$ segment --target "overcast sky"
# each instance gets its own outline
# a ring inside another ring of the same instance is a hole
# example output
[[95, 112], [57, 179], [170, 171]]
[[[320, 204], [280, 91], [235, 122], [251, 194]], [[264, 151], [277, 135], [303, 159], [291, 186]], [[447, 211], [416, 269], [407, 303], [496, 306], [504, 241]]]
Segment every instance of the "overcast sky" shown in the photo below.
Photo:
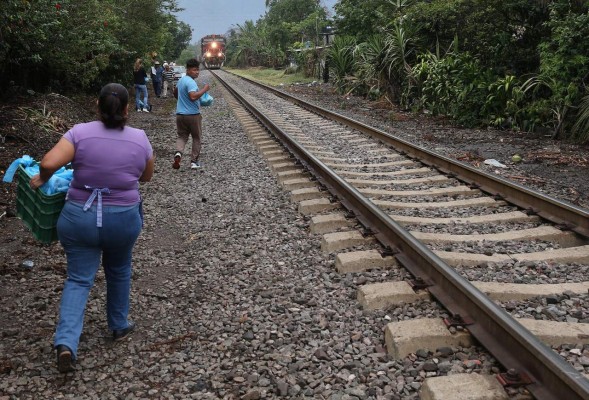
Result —
[[[201, 37], [210, 34], [223, 34], [229, 30], [232, 25], [242, 24], [247, 20], [251, 20], [255, 23], [265, 12], [265, 0], [179, 0], [178, 5], [185, 10], [177, 14], [178, 19], [189, 24], [193, 30], [191, 44], [199, 41]], [[333, 7], [338, 0], [322, 0], [322, 4], [330, 9], [333, 15]]]

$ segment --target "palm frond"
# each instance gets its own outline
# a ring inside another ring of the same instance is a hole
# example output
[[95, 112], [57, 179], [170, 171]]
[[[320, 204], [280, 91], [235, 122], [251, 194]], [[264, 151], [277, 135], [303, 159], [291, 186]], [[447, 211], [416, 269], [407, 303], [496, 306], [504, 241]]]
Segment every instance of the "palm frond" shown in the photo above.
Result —
[[588, 96], [583, 97], [580, 103], [577, 115], [577, 119], [572, 128], [573, 137], [584, 143], [589, 141], [589, 94]]

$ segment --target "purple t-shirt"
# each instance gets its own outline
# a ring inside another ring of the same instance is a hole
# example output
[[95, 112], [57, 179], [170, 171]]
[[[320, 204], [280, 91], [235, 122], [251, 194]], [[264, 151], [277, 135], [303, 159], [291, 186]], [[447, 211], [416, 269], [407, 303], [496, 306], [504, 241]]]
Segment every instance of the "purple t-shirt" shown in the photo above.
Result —
[[138, 180], [145, 168], [148, 161], [153, 155], [152, 147], [144, 131], [126, 126], [123, 130], [117, 129], [107, 129], [101, 121], [96, 121], [76, 125], [63, 136], [74, 145], [75, 152], [72, 164], [74, 170], [73, 177], [67, 196], [68, 200], [85, 203], [93, 190], [84, 187], [99, 188], [108, 188], [111, 192], [102, 194], [103, 205], [132, 205], [140, 201]]

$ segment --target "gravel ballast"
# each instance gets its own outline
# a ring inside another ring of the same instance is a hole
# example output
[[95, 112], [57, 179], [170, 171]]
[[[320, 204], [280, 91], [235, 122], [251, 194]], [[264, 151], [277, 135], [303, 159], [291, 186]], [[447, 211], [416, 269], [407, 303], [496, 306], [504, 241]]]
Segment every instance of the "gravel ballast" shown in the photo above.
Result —
[[[131, 318], [137, 322], [138, 330], [127, 342], [113, 344], [105, 323], [105, 282], [101, 271], [89, 298], [77, 372], [65, 376], [57, 372], [52, 342], [65, 270], [65, 257], [58, 243], [47, 247], [36, 244], [15, 218], [0, 220], [0, 229], [9, 223], [14, 234], [3, 238], [2, 248], [11, 251], [1, 258], [0, 290], [2, 323], [0, 327], [0, 400], [49, 398], [104, 399], [175, 398], [216, 399], [305, 398], [332, 399], [416, 399], [424, 378], [455, 373], [497, 373], [500, 369], [495, 360], [480, 348], [444, 348], [432, 353], [423, 349], [402, 360], [390, 360], [384, 347], [383, 330], [387, 322], [446, 316], [437, 304], [427, 301], [376, 311], [363, 311], [356, 302], [357, 287], [369, 283], [404, 279], [408, 273], [402, 269], [341, 275], [335, 272], [333, 256], [321, 253], [321, 236], [309, 233], [309, 219], [299, 214], [288, 193], [283, 190], [230, 111], [219, 88], [212, 87], [215, 104], [204, 110], [203, 170], [192, 171], [186, 158], [178, 172], [171, 169], [176, 132], [171, 100], [155, 99], [155, 114], [133, 113], [129, 124], [146, 130], [157, 155], [154, 181], [142, 186], [146, 215], [146, 224], [135, 250]], [[559, 186], [553, 175], [540, 185], [554, 195], [565, 194], [573, 201], [576, 197], [565, 179]], [[589, 351], [565, 347], [561, 351], [581, 371]], [[525, 281], [562, 281], [566, 271], [552, 271], [526, 275]], [[519, 279], [518, 265], [494, 266], [505, 282]], [[404, 123], [410, 136], [417, 136], [427, 144], [432, 144], [431, 132]], [[505, 244], [505, 252], [515, 253], [543, 247], [544, 243], [509, 245]], [[351, 106], [346, 112], [365, 118], [368, 123], [381, 125], [363, 107]], [[483, 245], [464, 244], [451, 247], [455, 252], [491, 251]], [[486, 268], [461, 271], [483, 280], [496, 280]], [[436, 149], [453, 154], [464, 146], [441, 140]], [[507, 305], [521, 315], [544, 305]], [[525, 162], [499, 174], [524, 174]], [[580, 321], [586, 317], [586, 298], [581, 299], [582, 314], [569, 314]], [[432, 216], [461, 215], [461, 210], [453, 210]], [[321, 99], [327, 103], [343, 103], [335, 96]], [[199, 84], [211, 80], [207, 72], [202, 71]], [[568, 279], [581, 280], [585, 270]], [[457, 185], [455, 181], [434, 187]], [[496, 156], [486, 144], [489, 157]], [[409, 216], [416, 210], [402, 210]], [[390, 186], [398, 191], [406, 186]], [[395, 126], [397, 134], [403, 126]]]
[[[496, 362], [479, 349], [442, 349], [437, 353], [423, 352], [402, 360], [390, 360], [384, 347], [383, 332], [386, 323], [397, 320], [445, 315], [436, 304], [431, 302], [366, 313], [357, 305], [356, 292], [359, 285], [399, 277], [399, 270], [340, 275], [333, 268], [333, 258], [320, 252], [320, 236], [309, 233], [308, 220], [299, 214], [271, 172], [230, 111], [218, 87], [211, 90], [216, 104], [204, 110], [203, 169], [191, 171], [186, 158], [178, 172], [171, 168], [176, 129], [169, 100], [154, 100], [156, 113], [131, 115], [130, 125], [146, 129], [156, 153], [156, 173], [151, 183], [142, 185], [146, 218], [144, 230], [135, 249], [131, 314], [139, 329], [128, 340], [114, 345], [106, 329], [104, 275], [100, 271], [88, 302], [77, 371], [66, 376], [57, 372], [52, 341], [65, 271], [65, 258], [60, 245], [38, 246], [22, 226], [10, 240], [16, 250], [4, 259], [5, 267], [0, 277], [3, 301], [0, 307], [3, 318], [0, 366], [0, 399], [113, 398], [137, 399], [141, 398], [248, 399], [287, 397], [337, 399], [415, 399], [425, 377], [449, 373], [497, 370]], [[31, 269], [20, 265], [25, 259], [35, 262]]]

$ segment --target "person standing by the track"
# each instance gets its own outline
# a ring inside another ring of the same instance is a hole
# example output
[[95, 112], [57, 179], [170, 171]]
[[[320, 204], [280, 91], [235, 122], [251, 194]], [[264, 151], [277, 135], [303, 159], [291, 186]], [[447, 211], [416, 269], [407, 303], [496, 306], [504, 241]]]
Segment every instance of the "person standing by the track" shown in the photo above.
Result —
[[187, 60], [186, 69], [186, 75], [179, 80], [173, 94], [177, 98], [176, 117], [177, 129], [176, 152], [174, 156], [173, 169], [179, 169], [183, 151], [190, 135], [192, 138], [191, 169], [197, 169], [201, 167], [199, 159], [201, 148], [202, 126], [202, 119], [199, 100], [201, 96], [209, 90], [209, 85], [206, 83], [200, 91], [195, 78], [199, 76], [199, 72], [200, 62], [194, 58]]
[[167, 99], [168, 89], [168, 88], [172, 89], [174, 84], [174, 72], [172, 68], [166, 63], [164, 63], [163, 82], [163, 97]]
[[[135, 100], [135, 107], [136, 111], [140, 111], [149, 112], [150, 108], [148, 101], [148, 93], [146, 83], [147, 75], [143, 65], [143, 61], [141, 58], [137, 58], [134, 65], [134, 69], [133, 74], [134, 78]], [[143, 97], [143, 101], [141, 100], [141, 96]]]
[[155, 72], [155, 74], [153, 74], [153, 87], [155, 95], [159, 98], [161, 97], [162, 85], [163, 72], [164, 70], [159, 61], [156, 60], [153, 68]]
[[127, 126], [129, 94], [124, 86], [112, 82], [103, 87], [98, 97], [99, 121], [77, 124], [43, 157], [40, 166], [40, 173], [32, 177], [29, 185], [35, 190], [48, 181], [55, 171], [70, 162], [74, 168], [73, 179], [67, 194], [67, 199], [57, 222], [57, 233], [67, 257], [67, 277], [62, 294], [59, 316], [54, 342], [57, 354], [57, 365], [60, 372], [73, 372], [83, 325], [86, 303], [98, 270], [102, 262], [106, 279], [106, 312], [108, 326], [115, 341], [125, 338], [135, 329], [135, 323], [128, 319], [129, 310], [132, 266], [132, 250], [142, 228], [143, 217], [138, 183], [151, 180], [154, 170], [154, 157], [152, 147], [144, 131]]

